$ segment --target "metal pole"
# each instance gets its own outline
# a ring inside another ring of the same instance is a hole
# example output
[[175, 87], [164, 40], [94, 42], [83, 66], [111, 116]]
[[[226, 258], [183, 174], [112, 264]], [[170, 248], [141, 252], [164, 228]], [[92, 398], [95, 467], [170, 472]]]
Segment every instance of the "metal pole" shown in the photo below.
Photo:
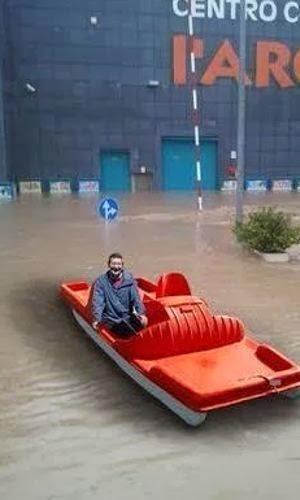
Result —
[[240, 0], [240, 18], [239, 41], [239, 55], [240, 63], [239, 67], [238, 90], [238, 114], [237, 137], [237, 179], [236, 202], [236, 222], [243, 222], [243, 207], [244, 185], [245, 148], [245, 119], [246, 97], [245, 79], [246, 65], [246, 13], [245, 4], [246, 0]]

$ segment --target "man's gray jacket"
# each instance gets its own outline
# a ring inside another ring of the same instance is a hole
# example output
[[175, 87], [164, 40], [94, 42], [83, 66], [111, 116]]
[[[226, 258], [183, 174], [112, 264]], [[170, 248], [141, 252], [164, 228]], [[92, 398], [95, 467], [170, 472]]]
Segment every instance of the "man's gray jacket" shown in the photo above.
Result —
[[145, 308], [139, 296], [136, 282], [133, 277], [132, 274], [127, 271], [123, 271], [122, 281], [118, 286], [114, 286], [109, 277], [109, 271], [101, 276], [95, 281], [93, 292], [92, 307], [93, 320], [96, 321], [106, 323], [120, 323], [123, 317], [125, 320], [134, 310], [139, 314], [145, 314]]

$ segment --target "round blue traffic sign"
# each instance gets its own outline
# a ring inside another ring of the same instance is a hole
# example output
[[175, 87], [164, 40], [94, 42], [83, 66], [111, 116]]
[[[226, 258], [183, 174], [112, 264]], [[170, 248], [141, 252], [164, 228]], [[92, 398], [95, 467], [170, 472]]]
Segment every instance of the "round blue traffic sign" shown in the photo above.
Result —
[[108, 198], [106, 198], [100, 202], [99, 209], [98, 208], [99, 213], [106, 221], [110, 221], [115, 219], [117, 216], [119, 211], [119, 207], [117, 203], [114, 199]]

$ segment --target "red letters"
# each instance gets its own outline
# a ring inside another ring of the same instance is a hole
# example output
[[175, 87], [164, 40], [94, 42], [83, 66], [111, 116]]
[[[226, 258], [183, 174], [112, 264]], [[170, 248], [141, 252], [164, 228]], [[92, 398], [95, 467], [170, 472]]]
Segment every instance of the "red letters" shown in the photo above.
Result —
[[282, 43], [276, 42], [261, 41], [257, 43], [256, 64], [256, 87], [268, 87], [270, 84], [270, 80], [271, 74], [281, 88], [293, 87], [294, 83], [289, 75], [287, 71], [291, 60], [291, 53], [288, 47]]
[[186, 43], [186, 36], [182, 35], [177, 35], [173, 37], [173, 81], [175, 85], [186, 85], [186, 54], [187, 50]]
[[[173, 81], [175, 85], [185, 85], [190, 74], [190, 51], [193, 50], [197, 64], [197, 83], [204, 85], [212, 85], [216, 83], [219, 78], [228, 78], [238, 81], [239, 69], [240, 62], [238, 55], [229, 40], [223, 41], [216, 51], [209, 63], [204, 68], [199, 61], [205, 55], [205, 44], [203, 40], [199, 38], [188, 39], [192, 41], [191, 45], [187, 42], [188, 38], [184, 35], [175, 35], [173, 38]], [[258, 41], [256, 48], [254, 66], [251, 70], [255, 77], [254, 85], [258, 88], [269, 87], [274, 80], [280, 88], [295, 87], [295, 80], [300, 81], [300, 49], [295, 55], [293, 60], [292, 54], [288, 46], [280, 42], [272, 41]], [[252, 84], [251, 80], [245, 72], [245, 82], [248, 86]], [[293, 74], [295, 77], [293, 81]]]
[[300, 82], [300, 50], [298, 50], [295, 56], [294, 61], [294, 70], [295, 76], [298, 82]]
[[[227, 39], [221, 45], [217, 51], [205, 72], [201, 79], [201, 83], [205, 85], [213, 85], [218, 78], [233, 78], [238, 82], [239, 74], [239, 70], [240, 62], [238, 57], [231, 44]], [[246, 73], [244, 76], [246, 85], [252, 84], [248, 77]]]

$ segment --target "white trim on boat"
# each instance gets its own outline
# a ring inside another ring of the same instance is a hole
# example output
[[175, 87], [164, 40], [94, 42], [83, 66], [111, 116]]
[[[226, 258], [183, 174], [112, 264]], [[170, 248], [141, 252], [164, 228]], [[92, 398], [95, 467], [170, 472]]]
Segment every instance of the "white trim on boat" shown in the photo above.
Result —
[[75, 309], [72, 309], [73, 314], [77, 322], [83, 329], [106, 354], [128, 375], [137, 383], [153, 396], [160, 401], [188, 424], [195, 427], [203, 423], [206, 417], [207, 413], [203, 412], [197, 412], [190, 409], [146, 377], [136, 369], [119, 354], [106, 342], [99, 337], [95, 332], [95, 331]]

